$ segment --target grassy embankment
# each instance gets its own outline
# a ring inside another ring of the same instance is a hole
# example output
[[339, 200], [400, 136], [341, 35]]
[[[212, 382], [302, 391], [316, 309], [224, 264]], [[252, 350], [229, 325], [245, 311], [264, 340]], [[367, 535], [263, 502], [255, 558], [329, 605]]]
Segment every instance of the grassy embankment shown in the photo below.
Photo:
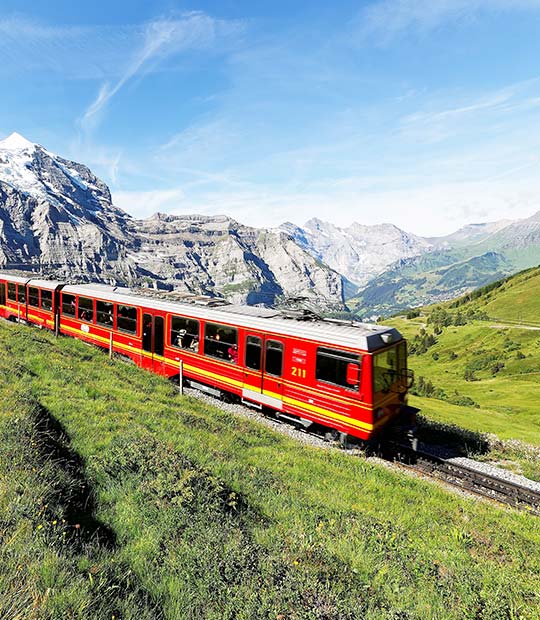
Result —
[[[387, 321], [398, 328], [410, 340], [411, 350], [418, 349], [409, 362], [417, 377], [415, 390], [423, 396], [411, 397], [411, 404], [418, 406], [429, 419], [452, 424], [483, 433], [492, 433], [505, 440], [516, 439], [538, 446], [540, 442], [540, 329], [530, 329], [540, 326], [540, 269], [536, 268], [519, 274], [500, 286], [459, 300], [421, 309], [420, 316], [409, 319], [395, 317]], [[520, 459], [525, 472], [538, 477], [540, 473], [540, 462], [533, 463], [530, 455]], [[519, 447], [505, 451], [507, 457], [519, 457]], [[431, 398], [424, 397], [431, 391]]]
[[248, 420], [237, 418], [190, 398], [181, 398], [166, 381], [122, 362], [109, 362], [104, 354], [75, 340], [59, 339], [34, 329], [0, 323], [0, 617], [6, 620], [33, 618], [267, 618], [468, 619], [539, 618], [540, 600], [540, 530], [537, 517], [458, 497], [428, 482], [404, 476], [343, 452], [303, 447]]

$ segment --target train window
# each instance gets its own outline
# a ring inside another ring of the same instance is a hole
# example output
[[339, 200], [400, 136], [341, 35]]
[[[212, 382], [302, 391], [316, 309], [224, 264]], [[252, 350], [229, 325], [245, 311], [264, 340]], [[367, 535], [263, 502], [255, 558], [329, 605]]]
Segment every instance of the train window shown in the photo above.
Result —
[[205, 355], [222, 359], [237, 363], [238, 359], [238, 350], [237, 343], [238, 333], [236, 328], [226, 326], [217, 324], [207, 323], [205, 326], [205, 334], [204, 351]]
[[94, 303], [93, 299], [81, 297], [79, 297], [78, 302], [78, 319], [88, 322], [93, 322], [94, 312]]
[[276, 341], [268, 340], [266, 343], [265, 372], [271, 375], [280, 377], [282, 375], [283, 357], [283, 347], [282, 343]]
[[28, 292], [28, 301], [29, 305], [38, 308], [39, 306], [39, 291], [37, 288], [33, 287], [29, 287]]
[[261, 338], [254, 336], [247, 336], [246, 340], [246, 344], [245, 363], [246, 367], [255, 370], [261, 370], [262, 346], [262, 342]]
[[360, 362], [359, 355], [353, 353], [331, 349], [321, 348], [317, 349], [316, 366], [316, 379], [322, 381], [334, 384], [352, 390], [358, 390], [358, 384], [351, 384], [348, 380], [348, 368], [350, 364], [356, 364], [360, 368]]
[[[405, 343], [401, 343], [400, 345], [374, 355], [373, 360], [373, 370], [374, 392], [388, 392], [393, 383], [398, 380], [402, 370], [406, 368], [406, 347]], [[401, 359], [398, 360], [398, 351]]]
[[136, 334], [137, 332], [137, 309], [134, 307], [122, 305], [117, 305], [117, 324], [118, 330], [129, 333]]
[[75, 298], [73, 295], [66, 294], [62, 294], [62, 314], [66, 315], [75, 316], [76, 305]]
[[26, 293], [25, 286], [20, 284], [18, 286], [17, 284], [18, 292], [18, 300], [19, 304], [25, 304], [26, 302]]
[[17, 302], [16, 286], [15, 284], [10, 282], [9, 284], [8, 282], [8, 300], [14, 301]]
[[0, 283], [0, 305], [5, 305], [6, 303], [6, 294], [5, 287], [4, 283]]
[[48, 290], [43, 290], [42, 288], [41, 293], [41, 308], [44, 310], [48, 311], [52, 311], [52, 291]]
[[113, 327], [114, 317], [113, 311], [114, 307], [112, 303], [98, 300], [96, 303], [96, 322], [101, 325], [111, 328]]
[[183, 317], [173, 316], [171, 322], [170, 341], [171, 345], [194, 352], [198, 352], [199, 346], [199, 321]]

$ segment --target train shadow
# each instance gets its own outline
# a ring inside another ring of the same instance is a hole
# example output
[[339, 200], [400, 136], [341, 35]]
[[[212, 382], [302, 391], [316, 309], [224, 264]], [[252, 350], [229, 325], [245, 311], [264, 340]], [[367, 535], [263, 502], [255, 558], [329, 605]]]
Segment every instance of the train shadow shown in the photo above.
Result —
[[436, 447], [444, 458], [449, 458], [461, 456], [475, 456], [485, 454], [490, 451], [490, 446], [488, 438], [485, 434], [475, 431], [465, 429], [455, 425], [440, 422], [427, 419], [419, 414], [417, 417], [417, 436], [420, 443], [423, 447]]
[[86, 476], [84, 462], [78, 453], [72, 448], [68, 435], [63, 426], [40, 402], [34, 402], [32, 414], [38, 441], [37, 448], [42, 460], [51, 461], [66, 474], [59, 479], [59, 487], [57, 491], [60, 501], [64, 507], [66, 523], [72, 528], [72, 542], [82, 544], [93, 540], [98, 542], [100, 546], [110, 549], [114, 548], [116, 544], [116, 536], [112, 529], [105, 525], [94, 516], [96, 509], [96, 502], [91, 483]]

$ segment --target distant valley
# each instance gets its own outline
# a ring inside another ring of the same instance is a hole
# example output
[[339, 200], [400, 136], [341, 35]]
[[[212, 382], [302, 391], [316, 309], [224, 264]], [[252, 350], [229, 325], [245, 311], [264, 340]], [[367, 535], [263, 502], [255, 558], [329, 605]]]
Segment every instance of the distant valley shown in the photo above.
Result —
[[298, 243], [312, 255], [342, 274], [346, 279], [346, 302], [353, 315], [362, 318], [388, 315], [404, 309], [450, 299], [516, 272], [540, 264], [540, 211], [530, 218], [469, 225], [448, 236], [435, 238], [424, 238], [409, 234], [390, 224], [374, 226], [362, 226], [355, 224], [347, 228], [340, 228], [318, 220], [311, 220], [302, 228], [288, 224], [281, 228], [290, 233]]

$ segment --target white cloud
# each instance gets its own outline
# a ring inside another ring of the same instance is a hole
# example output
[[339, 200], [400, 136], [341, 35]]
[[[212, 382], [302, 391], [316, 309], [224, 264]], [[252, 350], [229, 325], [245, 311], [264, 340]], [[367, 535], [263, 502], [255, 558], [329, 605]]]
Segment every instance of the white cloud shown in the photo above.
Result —
[[[521, 179], [516, 173], [521, 169], [516, 169], [492, 178], [475, 181], [437, 181], [405, 187], [404, 179], [397, 180], [403, 187], [385, 188], [389, 180], [380, 178], [346, 179], [325, 188], [323, 184], [312, 186], [309, 191], [296, 192], [247, 184], [234, 190], [226, 189], [198, 192], [185, 187], [156, 192], [113, 192], [113, 202], [138, 218], [146, 218], [158, 211], [179, 215], [186, 214], [227, 215], [244, 224], [259, 227], [275, 227], [288, 220], [301, 225], [311, 218], [316, 217], [346, 227], [353, 222], [367, 224], [392, 223], [409, 232], [426, 236], [436, 236], [448, 234], [469, 223], [510, 218], [514, 219], [528, 217], [540, 209], [540, 178], [536, 175]], [[540, 170], [540, 159], [536, 159], [530, 166]]]

